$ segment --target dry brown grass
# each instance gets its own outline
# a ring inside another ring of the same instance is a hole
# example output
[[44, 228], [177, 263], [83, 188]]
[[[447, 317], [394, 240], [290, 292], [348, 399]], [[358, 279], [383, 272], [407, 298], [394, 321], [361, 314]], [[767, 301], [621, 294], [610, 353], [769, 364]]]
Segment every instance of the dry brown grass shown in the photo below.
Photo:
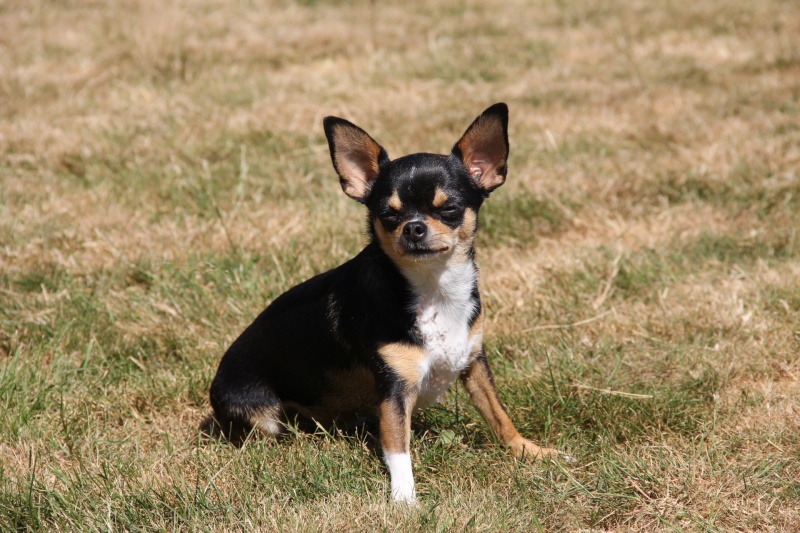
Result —
[[[800, 522], [800, 260], [800, 12], [792, 2], [493, 2], [390, 4], [369, 1], [280, 3], [210, 1], [52, 2], [12, 0], [0, 6], [0, 397], [7, 419], [0, 427], [0, 529], [316, 529], [323, 530], [412, 529], [655, 531], [668, 530], [793, 531]], [[351, 257], [361, 244], [362, 211], [338, 192], [321, 129], [321, 117], [334, 113], [364, 126], [395, 156], [415, 150], [446, 152], [475, 114], [497, 100], [511, 105], [511, 177], [484, 208], [479, 253], [491, 348], [508, 403], [528, 433], [578, 454], [580, 465], [515, 465], [491, 448], [474, 414], [463, 414], [463, 394], [420, 419], [415, 443], [423, 507], [410, 513], [385, 505], [385, 476], [367, 438], [302, 436], [274, 447], [258, 444], [241, 451], [196, 440], [195, 424], [206, 413], [205, 390], [224, 347], [267, 301], [299, 280]], [[452, 448], [439, 431], [464, 439]]]

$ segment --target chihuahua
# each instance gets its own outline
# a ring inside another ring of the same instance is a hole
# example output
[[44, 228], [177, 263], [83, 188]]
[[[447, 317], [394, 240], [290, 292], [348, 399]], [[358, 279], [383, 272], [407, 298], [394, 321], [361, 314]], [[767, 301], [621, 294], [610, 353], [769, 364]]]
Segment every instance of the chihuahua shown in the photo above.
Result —
[[389, 471], [392, 500], [413, 503], [416, 498], [410, 453], [411, 413], [435, 403], [458, 378], [494, 434], [518, 457], [541, 457], [558, 452], [540, 447], [519, 434], [502, 404], [483, 347], [484, 310], [481, 303], [473, 245], [478, 225], [478, 212], [485, 198], [506, 181], [508, 152], [508, 107], [501, 102], [486, 109], [470, 126], [448, 155], [418, 153], [390, 160], [386, 150], [361, 128], [337, 116], [323, 119], [332, 162], [344, 193], [367, 207], [369, 243], [357, 256], [340, 266], [304, 282], [275, 299], [235, 341], [223, 356], [209, 392], [215, 423], [227, 437], [239, 441], [251, 432], [278, 435], [291, 415], [325, 424], [368, 416], [378, 417], [380, 445]]

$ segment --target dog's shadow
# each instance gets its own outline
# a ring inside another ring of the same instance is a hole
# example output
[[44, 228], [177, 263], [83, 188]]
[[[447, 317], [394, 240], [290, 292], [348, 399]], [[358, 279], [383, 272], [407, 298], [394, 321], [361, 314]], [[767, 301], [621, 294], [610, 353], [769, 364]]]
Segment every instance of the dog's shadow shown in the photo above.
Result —
[[287, 416], [281, 424], [283, 430], [275, 435], [266, 435], [256, 430], [249, 430], [242, 428], [234, 428], [230, 430], [224, 429], [212, 415], [208, 415], [198, 426], [199, 435], [203, 443], [223, 442], [239, 448], [244, 447], [248, 442], [261, 441], [271, 442], [277, 445], [289, 442], [297, 437], [318, 438], [329, 438], [356, 442], [376, 456], [380, 456], [380, 431], [377, 417], [364, 416], [353, 420], [338, 420], [324, 425], [313, 419], [297, 415]]
[[[256, 430], [243, 430], [226, 431], [212, 415], [207, 416], [198, 426], [199, 434], [203, 443], [224, 442], [240, 448], [253, 441], [268, 441], [280, 445], [298, 437], [319, 438], [329, 438], [354, 442], [366, 449], [375, 457], [382, 457], [382, 448], [380, 442], [380, 428], [377, 416], [363, 416], [348, 420], [338, 420], [324, 425], [313, 419], [294, 414], [282, 422], [283, 429], [278, 435], [266, 435]], [[454, 431], [461, 427], [460, 423], [450, 417], [431, 416], [423, 411], [413, 414], [411, 425], [412, 434], [418, 439], [431, 435], [438, 435], [448, 431]]]

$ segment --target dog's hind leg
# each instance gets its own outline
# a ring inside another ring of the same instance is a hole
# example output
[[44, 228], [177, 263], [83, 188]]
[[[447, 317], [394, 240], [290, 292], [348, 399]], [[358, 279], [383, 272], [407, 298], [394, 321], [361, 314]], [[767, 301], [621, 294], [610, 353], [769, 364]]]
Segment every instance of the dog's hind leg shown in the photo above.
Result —
[[210, 391], [210, 399], [214, 412], [213, 419], [217, 430], [232, 442], [240, 444], [254, 431], [266, 436], [277, 436], [283, 430], [283, 409], [279, 398], [270, 387], [262, 383], [257, 384], [251, 383], [244, 387], [238, 383], [234, 385], [225, 382], [218, 376], [212, 384]]

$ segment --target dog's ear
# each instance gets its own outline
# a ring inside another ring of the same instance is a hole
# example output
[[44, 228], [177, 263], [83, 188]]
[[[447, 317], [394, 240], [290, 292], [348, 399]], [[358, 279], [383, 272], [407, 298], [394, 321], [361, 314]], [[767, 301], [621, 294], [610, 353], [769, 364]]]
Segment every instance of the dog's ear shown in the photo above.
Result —
[[362, 129], [346, 120], [336, 117], [326, 117], [323, 122], [325, 132], [328, 142], [333, 165], [340, 178], [340, 183], [345, 194], [364, 204], [378, 175], [380, 165], [389, 160], [387, 152]]
[[488, 193], [500, 186], [505, 182], [507, 171], [507, 161], [509, 150], [507, 129], [508, 123], [508, 106], [503, 103], [497, 103], [487, 109], [473, 122], [453, 148], [452, 153], [461, 160], [472, 178], [479, 187]]

